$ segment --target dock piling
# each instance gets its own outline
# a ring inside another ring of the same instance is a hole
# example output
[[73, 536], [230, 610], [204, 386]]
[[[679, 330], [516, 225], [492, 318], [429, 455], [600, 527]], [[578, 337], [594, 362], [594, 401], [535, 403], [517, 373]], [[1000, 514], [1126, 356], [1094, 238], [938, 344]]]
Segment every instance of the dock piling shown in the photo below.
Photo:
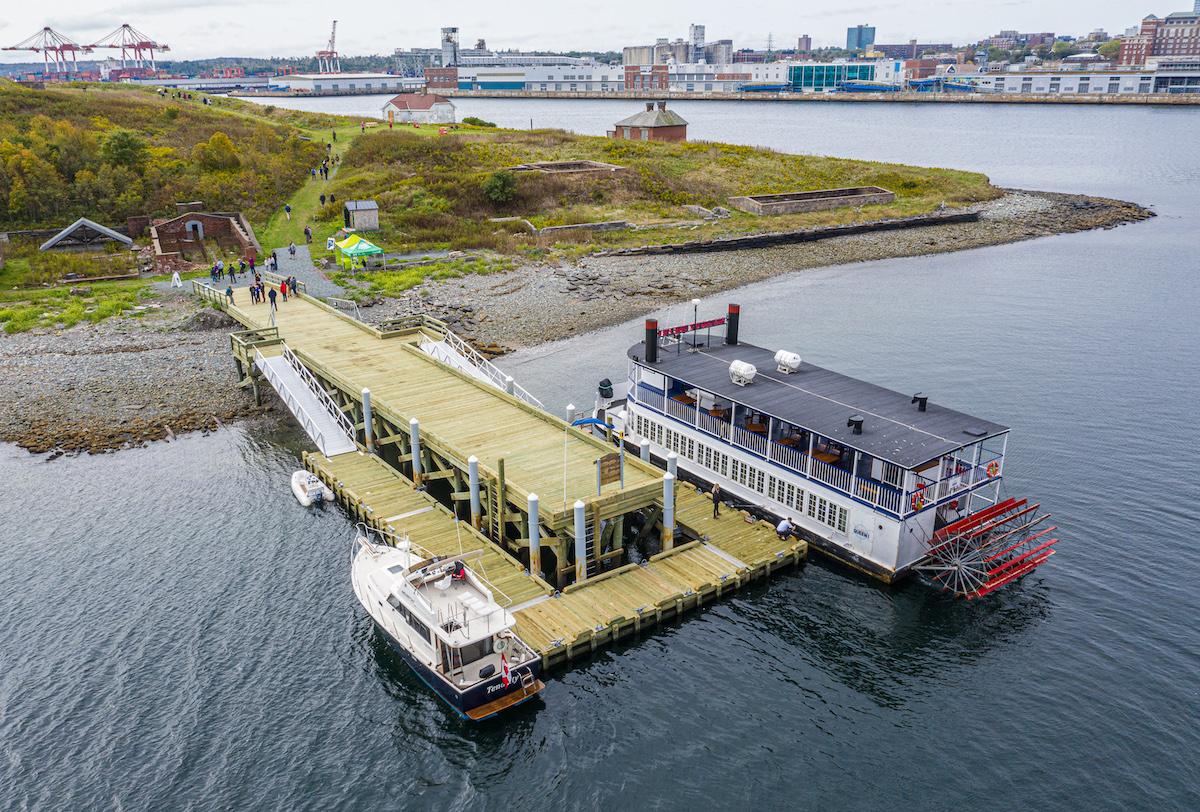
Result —
[[527, 503], [529, 550], [529, 567], [531, 574], [541, 578], [540, 553], [539, 499], [536, 493], [529, 493]]
[[468, 471], [471, 517], [471, 524], [476, 530], [480, 530], [481, 520], [480, 487], [479, 476], [479, 460], [473, 455], [468, 458]]
[[672, 450], [667, 456], [667, 471], [674, 477], [678, 476], [677, 470], [678, 466], [678, 454]]
[[581, 583], [587, 578], [586, 521], [585, 503], [581, 500], [577, 500], [574, 505], [574, 529], [575, 551], [575, 583]]
[[361, 393], [364, 425], [364, 443], [368, 453], [374, 453], [373, 422], [373, 417], [371, 403], [371, 394], [369, 388], [363, 388]]
[[664, 552], [673, 548], [675, 529], [675, 512], [674, 495], [675, 475], [669, 472], [663, 476], [663, 502], [662, 525], [662, 548]]
[[419, 421], [415, 417], [410, 419], [409, 423], [413, 478], [414, 484], [419, 487], [422, 483], [423, 476], [422, 465]]
[[640, 457], [643, 461], [650, 462], [650, 444], [648, 439], [642, 439], [640, 442]]

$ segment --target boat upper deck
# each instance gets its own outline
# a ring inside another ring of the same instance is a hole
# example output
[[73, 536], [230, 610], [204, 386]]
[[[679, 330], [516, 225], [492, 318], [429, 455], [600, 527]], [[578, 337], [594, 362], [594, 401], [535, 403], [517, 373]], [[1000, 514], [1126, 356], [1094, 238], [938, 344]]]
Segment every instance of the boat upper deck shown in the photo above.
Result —
[[[694, 352], [686, 342], [680, 347], [660, 347], [657, 362], [650, 366], [644, 361], [645, 345], [641, 342], [629, 348], [628, 357], [646, 368], [721, 398], [772, 416], [878, 458], [911, 469], [961, 447], [1008, 431], [1007, 427], [929, 402], [924, 412], [911, 402], [913, 397], [805, 362], [795, 373], [778, 373], [773, 351], [742, 342], [732, 346], [721, 343], [697, 347]], [[753, 382], [746, 386], [735, 385], [730, 379], [729, 366], [735, 359], [752, 364], [758, 369]], [[846, 423], [854, 414], [864, 418], [861, 434], [854, 434]]]

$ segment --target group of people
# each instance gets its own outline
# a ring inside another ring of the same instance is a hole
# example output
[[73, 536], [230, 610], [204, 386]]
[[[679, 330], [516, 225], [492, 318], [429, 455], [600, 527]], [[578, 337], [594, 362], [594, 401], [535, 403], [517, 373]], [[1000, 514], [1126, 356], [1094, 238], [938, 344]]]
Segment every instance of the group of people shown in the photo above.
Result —
[[336, 196], [332, 194], [328, 194], [328, 198], [323, 192], [319, 198], [321, 206], [324, 206], [327, 200], [332, 205], [336, 203]]
[[[281, 281], [278, 286], [278, 291], [273, 287], [267, 287], [263, 282], [260, 277], [256, 275], [255, 284], [250, 287], [251, 303], [256, 304], [269, 303], [272, 309], [277, 309], [277, 302], [279, 297], [286, 303], [290, 292], [294, 296], [298, 289], [298, 282], [294, 276], [288, 277]], [[231, 291], [227, 290], [227, 295], [232, 303]]]
[[210, 278], [215, 285], [220, 282], [223, 277], [227, 276], [231, 282], [236, 282], [238, 273], [246, 274], [248, 268], [250, 273], [255, 273], [255, 259], [251, 256], [248, 266], [246, 260], [242, 258], [239, 259], [236, 265], [231, 261], [228, 265], [222, 260], [218, 259], [213, 265], [210, 270]]

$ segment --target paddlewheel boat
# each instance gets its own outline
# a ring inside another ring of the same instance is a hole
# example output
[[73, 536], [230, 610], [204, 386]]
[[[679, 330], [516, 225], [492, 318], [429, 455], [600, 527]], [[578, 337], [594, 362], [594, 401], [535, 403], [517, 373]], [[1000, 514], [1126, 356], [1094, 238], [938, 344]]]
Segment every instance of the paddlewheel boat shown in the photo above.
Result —
[[655, 319], [647, 320], [644, 340], [628, 349], [628, 374], [624, 382], [601, 381], [595, 416], [631, 449], [663, 461], [670, 455], [683, 474], [709, 486], [719, 483], [724, 499], [780, 522], [786, 518], [816, 548], [889, 583], [916, 572], [936, 586], [968, 599], [981, 597], [1037, 568], [1054, 554], [1053, 526], [1037, 504], [1003, 496], [1003, 474], [1009, 428], [933, 403], [925, 394], [905, 395], [819, 367], [786, 350], [773, 351], [739, 341], [740, 307], [731, 304], [726, 317], [661, 329]]
[[351, 579], [355, 594], [389, 644], [423, 682], [461, 716], [472, 721], [484, 720], [536, 696], [545, 686], [539, 678], [541, 659], [514, 631], [515, 617], [497, 602], [485, 581], [465, 564], [481, 556], [480, 551], [449, 557], [432, 556], [405, 537], [382, 536], [360, 523], [352, 554]]

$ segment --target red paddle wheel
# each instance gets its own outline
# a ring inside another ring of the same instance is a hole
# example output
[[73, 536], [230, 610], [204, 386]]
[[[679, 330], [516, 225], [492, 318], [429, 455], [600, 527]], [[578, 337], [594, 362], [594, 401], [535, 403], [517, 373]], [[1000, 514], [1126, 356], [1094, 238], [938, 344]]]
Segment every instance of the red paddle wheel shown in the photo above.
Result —
[[1054, 526], [1042, 527], [1052, 514], [1039, 512], [1040, 504], [1028, 505], [1027, 500], [1011, 498], [944, 526], [933, 535], [927, 557], [914, 567], [937, 585], [959, 597], [970, 599], [981, 597], [1030, 572], [1054, 554], [1053, 546], [1058, 538], [1047, 538], [1058, 528]]

